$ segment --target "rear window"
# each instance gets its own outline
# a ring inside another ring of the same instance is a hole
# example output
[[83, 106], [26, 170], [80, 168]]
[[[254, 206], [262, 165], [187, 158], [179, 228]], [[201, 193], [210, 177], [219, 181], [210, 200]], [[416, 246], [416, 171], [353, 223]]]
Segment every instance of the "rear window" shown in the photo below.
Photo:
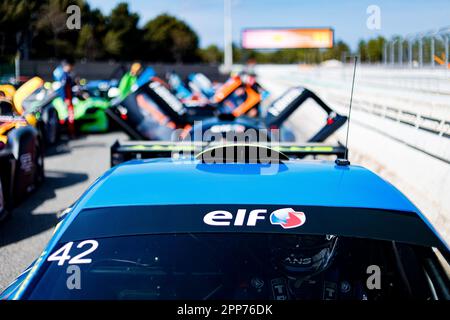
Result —
[[43, 272], [28, 298], [33, 299], [204, 299], [246, 299], [295, 300], [314, 299], [339, 300], [344, 299], [371, 300], [405, 298], [413, 289], [416, 297], [429, 299], [432, 293], [414, 250], [415, 246], [397, 244], [387, 241], [359, 239], [329, 235], [302, 235], [278, 233], [173, 233], [101, 238], [62, 243], [57, 246], [43, 266]]

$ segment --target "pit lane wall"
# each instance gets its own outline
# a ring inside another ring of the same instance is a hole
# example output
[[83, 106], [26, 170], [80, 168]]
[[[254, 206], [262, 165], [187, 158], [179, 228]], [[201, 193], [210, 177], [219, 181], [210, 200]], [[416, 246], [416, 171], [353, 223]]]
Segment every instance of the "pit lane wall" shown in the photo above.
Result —
[[[100, 61], [96, 62], [88, 61], [77, 61], [75, 65], [75, 72], [76, 76], [90, 80], [120, 78], [130, 67], [132, 61], [126, 61], [118, 62], [114, 61], [106, 62]], [[164, 63], [142, 62], [142, 64], [153, 67], [155, 71], [158, 75], [163, 76], [168, 72], [175, 71], [183, 78], [187, 77], [191, 72], [199, 72], [203, 73], [211, 79], [218, 81], [225, 81], [227, 77], [219, 72], [218, 65], [210, 64], [174, 64]], [[20, 75], [27, 77], [32, 77], [37, 75], [49, 82], [53, 79], [52, 73], [61, 61], [53, 60], [23, 60], [20, 66]]]
[[[350, 159], [353, 164], [362, 164], [377, 173], [397, 187], [413, 201], [450, 244], [450, 71], [442, 69], [398, 69], [359, 65], [357, 69], [349, 141]], [[304, 86], [317, 93], [324, 101], [343, 113], [348, 113], [353, 68], [349, 65], [330, 67], [318, 67], [291, 65], [262, 65], [255, 68], [261, 84], [272, 93], [272, 99], [277, 97], [290, 86]], [[300, 131], [305, 131], [305, 124], [314, 121], [314, 114], [292, 116], [291, 124]], [[337, 133], [337, 139], [343, 143], [345, 137], [345, 126]]]

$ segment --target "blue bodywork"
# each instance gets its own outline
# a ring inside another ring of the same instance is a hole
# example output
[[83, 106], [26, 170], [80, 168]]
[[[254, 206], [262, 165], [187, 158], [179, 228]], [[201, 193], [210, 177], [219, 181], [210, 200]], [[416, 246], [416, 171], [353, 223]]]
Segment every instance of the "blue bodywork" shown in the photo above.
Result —
[[153, 68], [149, 67], [145, 67], [144, 71], [140, 74], [136, 82], [136, 86], [139, 87], [143, 85], [149, 81], [155, 76], [156, 76], [156, 73]]
[[188, 99], [192, 97], [192, 93], [184, 84], [179, 75], [175, 73], [171, 73], [168, 78], [168, 82], [175, 94], [179, 99]]
[[419, 212], [417, 208], [395, 188], [368, 170], [358, 166], [340, 167], [331, 162], [313, 161], [295, 161], [270, 167], [258, 164], [205, 164], [195, 161], [175, 161], [168, 159], [152, 159], [148, 160], [135, 160], [113, 168], [100, 179], [98, 185], [85, 195], [83, 207], [88, 208], [109, 206], [183, 204], [213, 204], [217, 203], [228, 204], [280, 204], [354, 207]]
[[65, 231], [82, 209], [93, 208], [138, 205], [214, 204], [233, 204], [304, 205], [394, 210], [421, 217], [433, 232], [438, 235], [420, 212], [400, 191], [370, 171], [360, 166], [340, 166], [328, 161], [289, 161], [285, 163], [270, 166], [258, 164], [207, 164], [191, 160], [151, 159], [149, 160], [134, 160], [112, 168], [99, 178], [81, 197], [57, 226], [53, 236], [48, 245], [36, 262], [5, 291], [0, 298], [19, 299]]
[[[198, 73], [192, 73], [188, 75], [188, 80], [196, 85], [201, 92], [205, 97], [209, 99], [213, 98], [213, 97], [215, 93], [215, 89], [211, 82], [207, 79], [205, 75]], [[202, 77], [205, 80], [207, 81], [202, 81]]]

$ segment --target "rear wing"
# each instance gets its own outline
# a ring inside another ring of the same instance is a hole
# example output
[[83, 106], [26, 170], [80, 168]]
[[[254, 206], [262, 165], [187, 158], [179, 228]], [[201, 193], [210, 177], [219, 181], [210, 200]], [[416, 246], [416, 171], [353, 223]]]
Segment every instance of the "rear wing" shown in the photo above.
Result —
[[308, 140], [308, 142], [322, 142], [336, 131], [347, 121], [347, 117], [339, 114], [329, 106], [315, 94], [311, 91], [302, 87], [294, 87], [289, 89], [281, 96], [272, 103], [268, 109], [265, 121], [268, 128], [279, 127], [308, 99], [314, 100], [327, 114], [326, 125], [321, 129]]
[[[139, 159], [166, 158], [186, 158], [191, 159], [205, 151], [220, 147], [230, 147], [230, 144], [191, 141], [169, 142], [136, 141], [122, 142], [116, 141], [111, 147], [110, 151], [111, 153], [111, 167], [130, 160]], [[303, 144], [279, 143], [275, 144], [265, 143], [259, 143], [256, 145], [235, 144], [235, 146], [247, 146], [268, 148], [283, 155], [290, 159], [301, 159], [307, 156], [317, 157], [318, 156], [332, 156], [338, 158], [343, 158], [347, 149], [341, 145], [328, 145], [311, 143]]]

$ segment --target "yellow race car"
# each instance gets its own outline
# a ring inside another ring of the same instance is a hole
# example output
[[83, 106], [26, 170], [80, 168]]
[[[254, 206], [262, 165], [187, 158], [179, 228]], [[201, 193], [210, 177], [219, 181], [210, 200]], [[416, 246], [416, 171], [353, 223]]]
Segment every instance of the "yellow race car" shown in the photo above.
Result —
[[60, 129], [60, 125], [58, 116], [58, 112], [53, 102], [58, 97], [56, 93], [45, 86], [44, 80], [38, 77], [33, 77], [17, 89], [13, 96], [13, 106], [17, 114], [26, 118], [28, 123], [36, 128], [38, 131], [43, 143], [47, 146], [55, 144], [59, 137]]

